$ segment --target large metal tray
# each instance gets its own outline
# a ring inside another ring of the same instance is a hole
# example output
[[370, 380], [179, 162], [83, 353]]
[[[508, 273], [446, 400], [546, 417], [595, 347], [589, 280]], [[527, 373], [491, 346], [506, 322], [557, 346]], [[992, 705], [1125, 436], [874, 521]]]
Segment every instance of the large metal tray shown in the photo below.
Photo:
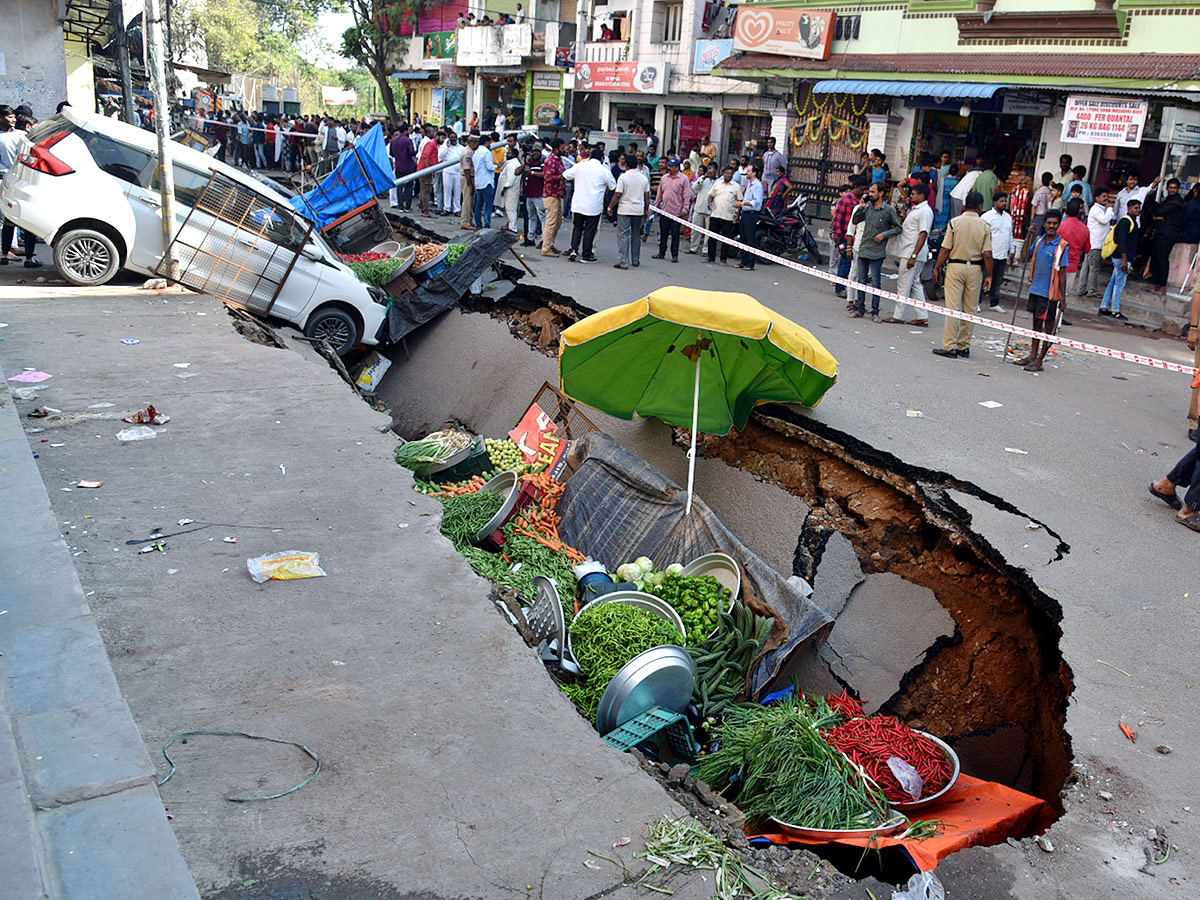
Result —
[[[637, 591], [614, 591], [600, 596], [580, 609], [577, 618], [590, 608], [601, 604], [614, 602], [623, 603], [643, 609], [665, 620], [677, 629], [682, 637], [686, 640], [686, 629], [677, 611], [668, 603], [653, 595]], [[570, 654], [574, 658], [572, 641], [568, 627], [567, 647]]]
[[783, 833], [795, 837], [813, 840], [835, 841], [852, 838], [877, 836], [881, 837], [892, 834], [906, 827], [908, 820], [904, 815], [897, 813], [877, 827], [868, 829], [828, 830], [811, 828], [789, 824], [773, 817], [769, 818]]
[[601, 698], [598, 708], [596, 721], [597, 729], [602, 735], [612, 732], [630, 720], [656, 706], [675, 712], [683, 712], [688, 706], [694, 689], [695, 665], [690, 655], [684, 648], [674, 645], [665, 645], [644, 651], [624, 666], [611, 681]]

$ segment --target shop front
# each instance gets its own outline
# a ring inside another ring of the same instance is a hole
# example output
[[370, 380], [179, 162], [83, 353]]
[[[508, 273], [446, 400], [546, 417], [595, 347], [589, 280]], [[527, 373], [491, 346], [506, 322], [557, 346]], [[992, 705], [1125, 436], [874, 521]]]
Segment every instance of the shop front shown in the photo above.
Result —
[[[660, 119], [669, 80], [669, 66], [665, 63], [636, 62], [596, 62], [576, 63], [574, 97], [578, 101], [581, 96], [594, 95], [599, 97], [596, 119], [604, 130], [629, 132], [654, 128], [661, 133], [662, 128]], [[577, 120], [576, 124], [586, 124], [588, 120]]]
[[[493, 119], [498, 108], [503, 109], [507, 119], [507, 127], [516, 128], [521, 123], [526, 121], [526, 69], [522, 66], [495, 67], [478, 69], [478, 76], [482, 82], [483, 119], [487, 119], [486, 112], [490, 107]], [[486, 120], [485, 127], [491, 128], [493, 123]]]
[[904, 107], [914, 113], [914, 139], [909, 161], [910, 166], [918, 164], [921, 154], [930, 153], [935, 159], [946, 153], [961, 165], [968, 159], [985, 158], [993, 163], [999, 176], [1003, 179], [1016, 172], [1035, 178], [1044, 122], [1053, 110], [1052, 98], [998, 91], [994, 96], [980, 99], [944, 100], [928, 97], [905, 98]]
[[526, 74], [524, 124], [544, 127], [565, 121], [566, 99], [565, 80], [561, 71], [548, 70], [546, 71], [531, 71]]
[[772, 120], [770, 112], [765, 110], [737, 109], [727, 109], [723, 112], [725, 123], [725, 138], [723, 146], [726, 157], [740, 156], [745, 154], [758, 155], [765, 151], [771, 130]]
[[667, 136], [667, 146], [676, 148], [678, 155], [687, 156], [694, 146], [698, 149], [713, 133], [713, 120], [711, 107], [675, 107], [671, 109], [670, 124]]

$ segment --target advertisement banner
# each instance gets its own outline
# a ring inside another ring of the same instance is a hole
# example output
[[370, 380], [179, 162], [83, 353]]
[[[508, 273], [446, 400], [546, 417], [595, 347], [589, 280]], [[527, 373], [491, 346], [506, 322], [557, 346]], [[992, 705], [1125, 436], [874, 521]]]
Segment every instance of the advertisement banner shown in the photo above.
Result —
[[1143, 100], [1073, 95], [1067, 98], [1063, 118], [1061, 141], [1066, 142], [1135, 148], [1141, 144], [1149, 102]]
[[442, 86], [448, 89], [454, 89], [461, 90], [466, 88], [468, 75], [467, 70], [463, 69], [452, 63], [440, 63], [440, 69], [439, 80]]
[[557, 47], [555, 50], [555, 55], [554, 66], [569, 69], [573, 69], [575, 65], [575, 51], [573, 45], [568, 47]]
[[558, 427], [537, 403], [532, 403], [514, 430], [509, 432], [509, 436], [519, 447], [528, 463], [547, 463], [552, 474], [557, 475], [561, 470], [570, 442], [560, 434]]
[[443, 31], [423, 35], [423, 58], [428, 59], [454, 59], [456, 52], [456, 31]]
[[444, 124], [445, 89], [441, 87], [431, 89], [430, 111], [428, 121], [435, 125], [440, 126]]
[[737, 9], [733, 42], [734, 50], [810, 59], [825, 60], [829, 58], [834, 34], [835, 13], [830, 11], [804, 10], [789, 8], [755, 9], [745, 4]]
[[667, 93], [668, 77], [668, 67], [666, 63], [624, 62], [591, 62], [577, 64], [575, 70], [576, 90], [624, 93], [663, 94]]
[[696, 44], [693, 71], [698, 74], [712, 72], [716, 65], [733, 54], [734, 50], [734, 39], [721, 39], [719, 40], [697, 40]]

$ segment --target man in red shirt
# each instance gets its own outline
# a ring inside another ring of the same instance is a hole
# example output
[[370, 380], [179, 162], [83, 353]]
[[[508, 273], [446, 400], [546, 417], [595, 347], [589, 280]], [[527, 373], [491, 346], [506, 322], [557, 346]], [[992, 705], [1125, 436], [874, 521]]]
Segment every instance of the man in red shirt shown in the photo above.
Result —
[[566, 195], [566, 183], [563, 177], [565, 167], [562, 158], [567, 151], [567, 145], [560, 139], [556, 138], [551, 143], [551, 151], [542, 166], [543, 184], [543, 200], [545, 208], [545, 220], [543, 230], [542, 255], [552, 257], [561, 255], [554, 245], [557, 234], [561, 226], [563, 205]]
[[[436, 127], [431, 124], [425, 124], [426, 139], [422, 147], [418, 160], [418, 171], [429, 169], [437, 164], [440, 146], [444, 136], [440, 135], [435, 136]], [[434, 174], [430, 173], [419, 176], [420, 187], [419, 202], [422, 215], [428, 217], [432, 215], [430, 205], [432, 194]]]
[[[1083, 261], [1091, 250], [1090, 231], [1083, 218], [1083, 200], [1073, 199], [1066, 205], [1066, 213], [1058, 231], [1068, 243], [1069, 251], [1067, 273], [1077, 273]], [[1064, 276], [1064, 283], [1068, 280]]]
[[[857, 176], [853, 185], [835, 204], [831, 219], [830, 232], [831, 246], [830, 269], [839, 277], [848, 279], [853, 255], [853, 250], [847, 238], [847, 232], [851, 216], [870, 181], [869, 176]], [[835, 285], [835, 295], [844, 298], [848, 295], [843, 285]]]

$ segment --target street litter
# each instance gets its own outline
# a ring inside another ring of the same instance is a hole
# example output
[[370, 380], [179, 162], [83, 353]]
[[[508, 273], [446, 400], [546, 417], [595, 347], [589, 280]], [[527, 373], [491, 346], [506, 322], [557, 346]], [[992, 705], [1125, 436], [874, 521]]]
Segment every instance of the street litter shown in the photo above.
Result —
[[119, 441], [125, 442], [138, 441], [148, 439], [155, 439], [158, 433], [153, 429], [144, 425], [135, 425], [118, 432], [116, 436]]
[[60, 442], [58, 443], [49, 443], [50, 448], [58, 448], [62, 447], [67, 444]]
[[89, 409], [95, 409], [110, 408], [114, 406], [114, 404], [105, 402], [100, 403], [92, 404], [87, 407]]
[[189, 367], [191, 363], [175, 363], [172, 367], [178, 368], [185, 369]]
[[48, 385], [37, 385], [35, 386], [22, 388], [14, 387], [10, 387], [10, 391], [16, 400], [27, 401], [36, 399], [38, 392], [44, 389]]
[[912, 418], [925, 418], [923, 411], [910, 409], [906, 411], [906, 416]]
[[1038, 523], [1030, 521], [1026, 523], [1025, 528], [1031, 531], [1035, 531], [1039, 530], [1042, 526]]
[[171, 780], [177, 769], [176, 765], [167, 752], [175, 742], [188, 743], [188, 738], [201, 737], [235, 737], [286, 745], [298, 748], [315, 763], [315, 768], [303, 781], [284, 791], [266, 796], [240, 797], [226, 797], [230, 802], [241, 803], [277, 799], [293, 793], [308, 785], [321, 772], [322, 764], [319, 756], [303, 744], [289, 740], [255, 735], [243, 732], [231, 731], [205, 731], [184, 732], [175, 735], [164, 745], [162, 753], [170, 769], [157, 785], [159, 789]]
[[190, 524], [192, 524], [195, 520], [188, 518], [182, 518], [177, 521], [177, 526], [184, 526]]
[[158, 541], [141, 548], [138, 552], [140, 554], [144, 554], [156, 551], [161, 552], [167, 552], [167, 545], [162, 541]]
[[177, 373], [176, 377], [183, 379], [195, 377], [200, 373], [184, 372], [180, 372], [182, 373]]
[[59, 415], [63, 412], [59, 409], [45, 406], [43, 407], [38, 407], [26, 414], [30, 418], [44, 418], [50, 415]]
[[76, 487], [83, 488], [89, 488], [93, 489], [101, 487], [105, 482], [102, 480], [94, 481], [82, 480], [76, 483]]
[[50, 373], [34, 370], [28, 370], [11, 377], [7, 380], [20, 383], [35, 384], [48, 380], [53, 377]]
[[293, 580], [325, 576], [326, 572], [319, 566], [319, 554], [296, 551], [282, 551], [247, 560], [248, 571], [255, 583], [263, 583], [269, 580]]
[[234, 544], [238, 543], [238, 539], [239, 538], [235, 537], [228, 536], [223, 538], [223, 542], [230, 544]]
[[146, 409], [131, 414], [122, 418], [123, 422], [135, 424], [156, 425], [163, 425], [170, 421], [170, 416], [164, 414], [160, 412], [152, 405], [148, 405]]
[[125, 338], [127, 339], [121, 339], [121, 343], [128, 345], [137, 345], [141, 343], [140, 339]]
[[1138, 732], [1133, 731], [1128, 725], [1121, 721], [1119, 724], [1120, 729], [1131, 742], [1136, 743], [1138, 739]]
[[1006, 453], [1007, 452], [1022, 455], [1028, 455], [1028, 451], [1016, 448], [1005, 447], [1004, 449]]
[[982, 401], [977, 405], [990, 409], [1000, 408], [1004, 405], [996, 401]]

